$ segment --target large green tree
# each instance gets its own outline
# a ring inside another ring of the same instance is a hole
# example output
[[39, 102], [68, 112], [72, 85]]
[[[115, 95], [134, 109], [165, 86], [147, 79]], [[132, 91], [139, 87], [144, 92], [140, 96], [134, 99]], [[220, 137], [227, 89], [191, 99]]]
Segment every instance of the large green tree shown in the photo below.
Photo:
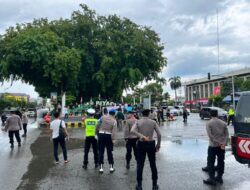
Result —
[[163, 46], [157, 33], [152, 30], [148, 27], [140, 26], [126, 18], [121, 18], [115, 15], [103, 16], [99, 16], [85, 5], [80, 5], [82, 9], [73, 12], [70, 19], [63, 19], [52, 21], [45, 19], [39, 19], [35, 20], [31, 23], [18, 25], [14, 27], [9, 28], [6, 32], [0, 39], [0, 80], [16, 80], [20, 79], [27, 83], [34, 85], [36, 89], [41, 96], [48, 96], [50, 91], [65, 92], [76, 96], [79, 100], [81, 96], [86, 100], [92, 97], [98, 97], [99, 95], [103, 98], [115, 100], [119, 100], [124, 89], [133, 88], [142, 81], [148, 81], [154, 79], [158, 81], [165, 82], [157, 75], [166, 64], [166, 60], [163, 56]]
[[[250, 91], [250, 79], [248, 79], [244, 80], [243, 78], [239, 77], [235, 77], [234, 82], [234, 84], [235, 92], [246, 91]], [[228, 95], [232, 94], [232, 80], [230, 79], [228, 80], [227, 80], [223, 82], [222, 81], [221, 90], [221, 96], [224, 97]]]
[[3, 46], [0, 47], [1, 65], [0, 64], [1, 74], [1, 80], [5, 79], [16, 80], [20, 79], [25, 82], [33, 85], [36, 87], [36, 91], [42, 96], [49, 96], [50, 91], [64, 92], [71, 89], [74, 89], [74, 85], [77, 81], [77, 75], [78, 75], [81, 62], [80, 57], [80, 53], [75, 48], [69, 48], [64, 45], [64, 40], [56, 35], [54, 32], [40, 29], [26, 27], [28, 28], [21, 29], [17, 28], [16, 30], [12, 29], [8, 30], [4, 37], [1, 41]]

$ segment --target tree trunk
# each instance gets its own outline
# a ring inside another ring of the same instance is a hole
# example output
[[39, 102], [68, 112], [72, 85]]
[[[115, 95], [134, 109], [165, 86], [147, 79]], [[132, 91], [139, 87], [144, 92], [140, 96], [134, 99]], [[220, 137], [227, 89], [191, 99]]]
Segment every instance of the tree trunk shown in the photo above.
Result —
[[61, 106], [61, 113], [63, 117], [64, 115], [64, 108], [66, 104], [66, 92], [62, 92], [62, 99], [61, 103], [62, 101]]
[[177, 97], [176, 88], [175, 90], [175, 106], [177, 102]]

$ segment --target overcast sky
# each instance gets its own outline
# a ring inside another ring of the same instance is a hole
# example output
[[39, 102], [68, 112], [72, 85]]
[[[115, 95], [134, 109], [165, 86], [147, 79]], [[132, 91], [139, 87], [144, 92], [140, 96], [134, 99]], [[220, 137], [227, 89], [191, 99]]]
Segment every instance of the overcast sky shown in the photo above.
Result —
[[[168, 78], [172, 76], [181, 76], [183, 81], [207, 76], [207, 72], [214, 74], [240, 69], [250, 65], [250, 0], [118, 0], [19, 0], [0, 0], [0, 34], [3, 34], [8, 27], [18, 23], [29, 22], [36, 18], [46, 17], [51, 20], [61, 18], [69, 18], [73, 10], [79, 9], [79, 3], [84, 3], [101, 15], [116, 14], [130, 19], [138, 24], [150, 26], [160, 35], [162, 43], [165, 45], [164, 55], [168, 58], [168, 66], [162, 70], [162, 76]], [[21, 84], [18, 82], [6, 91], [17, 92], [24, 92], [29, 93], [32, 97], [37, 96], [33, 87]], [[219, 13], [218, 15], [220, 42], [220, 65], [218, 68], [217, 53], [217, 8]], [[9, 84], [4, 84], [0, 89], [1, 92], [6, 90]], [[169, 91], [169, 87], [164, 88]]]

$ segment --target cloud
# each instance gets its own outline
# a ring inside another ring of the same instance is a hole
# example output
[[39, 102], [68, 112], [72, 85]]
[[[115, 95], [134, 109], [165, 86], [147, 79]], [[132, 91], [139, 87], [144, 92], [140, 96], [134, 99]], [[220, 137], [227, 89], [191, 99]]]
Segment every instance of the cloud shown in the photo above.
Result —
[[46, 0], [41, 1], [37, 0], [29, 1], [31, 0], [0, 0], [0, 34], [10, 26], [20, 23], [32, 21], [35, 18], [46, 17], [51, 20], [61, 18], [69, 18], [72, 12], [79, 9], [79, 4], [84, 3], [101, 15], [116, 14], [130, 19], [138, 24], [152, 27], [159, 35], [163, 44], [165, 45], [164, 54], [168, 59], [168, 66], [162, 70], [162, 76], [168, 78], [177, 75], [181, 76], [186, 80], [194, 78], [192, 77], [204, 76], [209, 72], [218, 72], [217, 51], [217, 9], [218, 13], [220, 50], [220, 72], [229, 71], [242, 68], [250, 65], [249, 61], [250, 55], [249, 48], [250, 50], [250, 0], [189, 0], [128, 0], [124, 1], [110, 0]]

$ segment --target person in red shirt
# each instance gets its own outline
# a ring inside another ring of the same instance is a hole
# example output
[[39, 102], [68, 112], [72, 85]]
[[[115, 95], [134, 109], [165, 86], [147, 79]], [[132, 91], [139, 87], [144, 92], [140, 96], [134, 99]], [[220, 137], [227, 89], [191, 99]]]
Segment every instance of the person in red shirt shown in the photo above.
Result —
[[48, 124], [50, 124], [51, 120], [51, 117], [49, 111], [44, 117], [45, 122]]

